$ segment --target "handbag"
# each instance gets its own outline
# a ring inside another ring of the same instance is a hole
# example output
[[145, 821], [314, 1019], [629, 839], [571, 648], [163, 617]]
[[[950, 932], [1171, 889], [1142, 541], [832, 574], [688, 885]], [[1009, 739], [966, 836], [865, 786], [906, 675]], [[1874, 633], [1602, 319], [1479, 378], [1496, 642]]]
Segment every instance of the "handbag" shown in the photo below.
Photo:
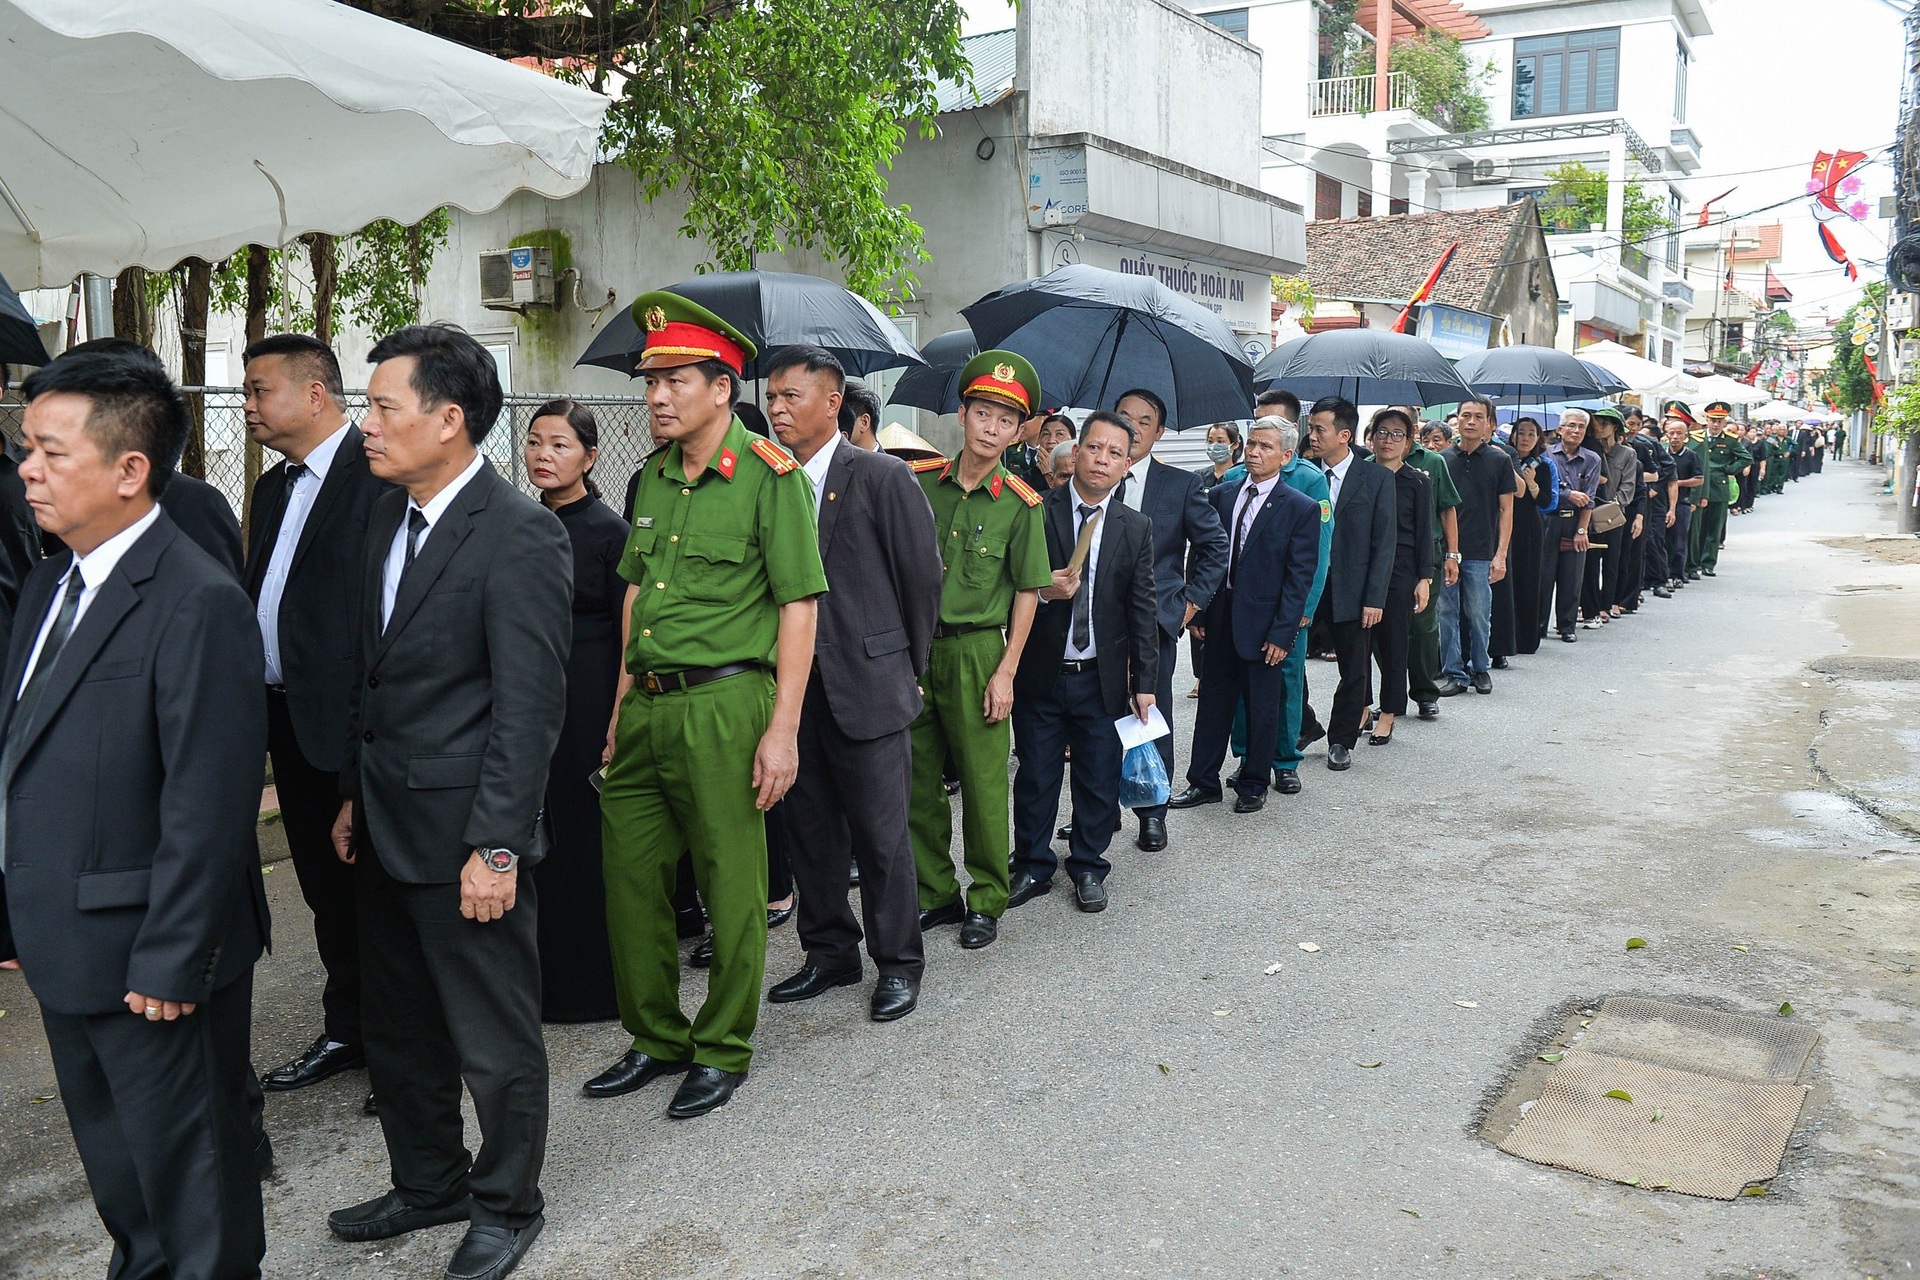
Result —
[[1588, 532], [1604, 534], [1619, 528], [1626, 523], [1626, 517], [1619, 503], [1614, 501], [1606, 501], [1594, 506], [1588, 526]]

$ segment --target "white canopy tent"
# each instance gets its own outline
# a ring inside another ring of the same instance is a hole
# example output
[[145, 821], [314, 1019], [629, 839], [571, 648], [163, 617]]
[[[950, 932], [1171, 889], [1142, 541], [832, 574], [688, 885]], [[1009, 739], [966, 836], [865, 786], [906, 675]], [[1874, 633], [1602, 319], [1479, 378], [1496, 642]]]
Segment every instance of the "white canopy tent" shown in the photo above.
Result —
[[596, 93], [326, 0], [0, 0], [0, 44], [7, 52], [0, 97], [0, 272], [18, 289], [64, 286], [81, 272], [110, 275], [131, 264], [164, 270], [189, 255], [216, 261], [251, 243], [278, 245], [309, 231], [347, 234], [383, 217], [411, 224], [443, 204], [484, 212], [523, 188], [558, 198], [580, 191], [590, 176], [608, 100]]
[[1580, 347], [1573, 353], [1579, 358], [1600, 366], [1627, 383], [1629, 391], [1646, 394], [1689, 395], [1695, 390], [1695, 381], [1683, 372], [1648, 360], [1620, 344], [1608, 340]]
[[1770, 400], [1749, 412], [1749, 417], [1755, 421], [1768, 422], [1800, 422], [1818, 419], [1820, 414], [1801, 405], [1797, 405], [1778, 400]]
[[1734, 406], [1763, 404], [1772, 398], [1767, 392], [1747, 383], [1719, 374], [1715, 374], [1695, 380], [1696, 384], [1690, 393], [1693, 398], [1704, 403], [1723, 401]]

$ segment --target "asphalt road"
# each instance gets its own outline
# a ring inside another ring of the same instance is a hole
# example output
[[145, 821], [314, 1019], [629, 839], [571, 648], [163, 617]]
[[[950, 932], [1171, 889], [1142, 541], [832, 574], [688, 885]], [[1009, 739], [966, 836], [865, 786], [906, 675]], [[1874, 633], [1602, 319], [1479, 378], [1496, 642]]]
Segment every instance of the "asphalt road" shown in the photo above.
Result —
[[[530, 1277], [1571, 1277], [1905, 1277], [1920, 1265], [1919, 846], [1818, 787], [1806, 754], [1839, 683], [1807, 666], [1828, 654], [1910, 654], [1920, 609], [1920, 567], [1871, 566], [1816, 539], [1890, 530], [1875, 472], [1837, 465], [1735, 522], [1719, 576], [1624, 622], [1516, 660], [1490, 696], [1451, 699], [1437, 724], [1404, 721], [1391, 748], [1358, 747], [1353, 771], [1336, 776], [1310, 753], [1301, 794], [1239, 818], [1220, 806], [1174, 816], [1168, 852], [1118, 851], [1108, 912], [1084, 917], [1058, 892], [1011, 913], [991, 949], [962, 953], [950, 928], [933, 934], [922, 1010], [888, 1027], [864, 1021], [865, 987], [763, 1012], [753, 1076], [728, 1108], [696, 1122], [665, 1120], [666, 1086], [609, 1103], [581, 1100], [576, 1086], [625, 1047], [617, 1026], [550, 1028], [554, 1105], [545, 1184], [550, 1224], [521, 1273]], [[1786, 1000], [1825, 1037], [1811, 1067], [1816, 1087], [1771, 1195], [1726, 1204], [1625, 1188], [1514, 1160], [1478, 1138], [1480, 1116], [1563, 1016], [1617, 993], [1769, 1014]], [[385, 1187], [378, 1125], [359, 1114], [364, 1078], [349, 1076], [269, 1104], [280, 1169], [266, 1187], [269, 1276], [437, 1276], [459, 1233], [446, 1227], [382, 1247], [331, 1241], [323, 1214]], [[0, 1275], [99, 1276], [109, 1256], [64, 1127], [32, 1001], [17, 974], [0, 974]], [[318, 969], [289, 867], [269, 875], [280, 949], [257, 972], [256, 1062], [282, 1062], [316, 1032]], [[799, 953], [791, 927], [774, 934], [768, 980], [791, 973]], [[1309, 679], [1325, 700], [1333, 668], [1313, 662]]]

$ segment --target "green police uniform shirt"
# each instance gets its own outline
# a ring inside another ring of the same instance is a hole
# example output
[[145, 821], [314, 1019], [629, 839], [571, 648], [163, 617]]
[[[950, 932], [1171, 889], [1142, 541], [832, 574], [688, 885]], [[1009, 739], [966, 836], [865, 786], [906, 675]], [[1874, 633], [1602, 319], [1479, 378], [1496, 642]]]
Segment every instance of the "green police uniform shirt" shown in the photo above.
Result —
[[940, 624], [951, 626], [1002, 626], [1007, 623], [1016, 592], [1047, 587], [1053, 579], [1037, 492], [999, 465], [970, 493], [960, 486], [958, 460], [934, 458], [911, 464], [932, 506], [944, 564]]
[[1724, 503], [1731, 501], [1730, 477], [1750, 464], [1751, 456], [1745, 446], [1727, 434], [1708, 437], [1706, 441], [1696, 446], [1696, 451], [1701, 458], [1707, 474], [1706, 497], [1709, 502]]
[[828, 586], [818, 548], [811, 483], [795, 461], [778, 444], [750, 433], [735, 417], [714, 457], [696, 481], [687, 481], [678, 443], [657, 450], [646, 459], [635, 497], [634, 519], [617, 572], [636, 587], [625, 656], [627, 671], [636, 674], [716, 667], [744, 661], [775, 665], [779, 606], [824, 593]]

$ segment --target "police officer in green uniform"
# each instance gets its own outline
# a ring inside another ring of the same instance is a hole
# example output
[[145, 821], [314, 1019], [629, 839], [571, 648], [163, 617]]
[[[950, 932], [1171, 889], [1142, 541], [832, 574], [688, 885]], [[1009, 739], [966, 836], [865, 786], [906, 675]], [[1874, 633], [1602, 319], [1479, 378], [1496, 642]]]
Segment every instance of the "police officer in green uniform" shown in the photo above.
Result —
[[1790, 470], [1791, 448], [1786, 437], [1787, 430], [1784, 425], [1768, 426], [1764, 440], [1767, 462], [1766, 493], [1776, 495], [1784, 493]]
[[[767, 875], [764, 811], [781, 799], [797, 774], [797, 727], [813, 654], [817, 597], [828, 589], [814, 527], [812, 486], [791, 456], [770, 440], [750, 434], [733, 412], [754, 345], [722, 318], [672, 293], [654, 291], [632, 304], [646, 341], [639, 363], [658, 447], [642, 463], [631, 528], [618, 571], [626, 581], [625, 654], [601, 799], [607, 911], [622, 1024], [634, 1036], [628, 1053], [583, 1088], [593, 1098], [626, 1094], [663, 1075], [686, 1073], [667, 1111], [675, 1119], [701, 1115], [725, 1103], [747, 1074], [765, 964]], [[711, 922], [714, 952], [707, 999], [691, 1024], [680, 1007], [678, 949], [671, 895], [681, 854], [688, 853]]]
[[[932, 458], [912, 464], [932, 506], [944, 564], [941, 607], [923, 687], [925, 706], [911, 727], [913, 781], [908, 823], [918, 872], [922, 930], [959, 922], [961, 946], [976, 950], [994, 941], [1008, 893], [1011, 849], [1009, 773], [1012, 684], [1037, 606], [1039, 589], [1053, 582], [1038, 494], [999, 462], [1006, 446], [1041, 401], [1038, 377], [1029, 361], [1010, 351], [988, 350], [971, 359], [960, 375], [964, 445], [953, 458]], [[949, 753], [960, 779], [964, 860], [971, 882], [963, 898], [952, 859], [952, 814], [941, 771]]]
[[1724, 539], [1731, 494], [1731, 477], [1751, 463], [1751, 454], [1729, 429], [1732, 407], [1722, 400], [1707, 405], [1703, 412], [1708, 424], [1708, 437], [1695, 447], [1706, 473], [1707, 483], [1699, 490], [1703, 503], [1695, 513], [1691, 537], [1690, 567], [1709, 577], [1714, 576], [1721, 545]]

